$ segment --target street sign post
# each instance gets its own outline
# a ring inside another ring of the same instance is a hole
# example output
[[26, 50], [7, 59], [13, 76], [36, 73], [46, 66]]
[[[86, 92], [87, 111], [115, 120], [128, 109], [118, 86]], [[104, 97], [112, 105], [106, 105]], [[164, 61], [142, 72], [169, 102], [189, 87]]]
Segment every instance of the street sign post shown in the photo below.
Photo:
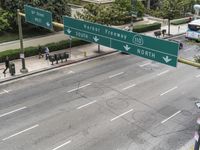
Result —
[[25, 11], [26, 16], [25, 17], [26, 22], [28, 22], [32, 24], [36, 24], [35, 25], [43, 27], [48, 29], [51, 30], [53, 29], [52, 20], [52, 13], [48, 11], [33, 7], [28, 5], [24, 5]]
[[65, 16], [64, 19], [64, 33], [68, 35], [92, 42], [109, 47], [113, 48], [120, 51], [124, 51], [128, 53], [143, 57], [152, 60], [165, 64], [176, 67], [177, 65], [178, 53], [179, 47], [178, 43], [173, 42], [160, 39], [151, 37], [136, 33], [123, 30], [107, 26], [89, 22], [75, 19]]

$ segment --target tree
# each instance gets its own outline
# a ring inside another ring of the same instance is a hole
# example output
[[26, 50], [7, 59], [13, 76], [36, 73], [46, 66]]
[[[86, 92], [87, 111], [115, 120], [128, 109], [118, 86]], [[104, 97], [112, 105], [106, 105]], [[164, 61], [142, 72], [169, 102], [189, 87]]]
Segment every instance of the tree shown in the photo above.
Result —
[[[90, 21], [108, 25], [113, 24], [123, 24], [128, 17], [130, 19], [132, 7], [131, 5], [131, 1], [129, 0], [115, 0], [115, 2], [109, 5], [103, 5], [93, 4], [91, 3], [84, 6], [84, 8], [83, 13], [77, 13], [77, 18]], [[140, 7], [143, 4], [140, 2], [141, 5], [137, 5], [136, 7], [139, 7], [142, 12], [142, 7]]]
[[10, 25], [10, 21], [12, 17], [12, 13], [10, 13], [7, 11], [0, 9], [0, 33], [9, 29], [11, 29]]

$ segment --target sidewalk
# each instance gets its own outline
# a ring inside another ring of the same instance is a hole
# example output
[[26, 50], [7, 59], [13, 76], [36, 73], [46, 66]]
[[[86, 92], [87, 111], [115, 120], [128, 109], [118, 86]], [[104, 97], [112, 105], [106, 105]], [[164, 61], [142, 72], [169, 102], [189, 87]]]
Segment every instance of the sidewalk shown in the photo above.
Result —
[[[29, 72], [27, 74], [23, 74], [19, 71], [22, 67], [21, 59], [16, 60], [12, 61], [15, 64], [16, 72], [15, 76], [11, 76], [8, 69], [6, 72], [6, 76], [4, 76], [3, 71], [4, 67], [5, 69], [5, 65], [4, 63], [0, 63], [0, 83], [6, 80], [9, 80], [14, 78], [18, 78], [21, 76], [32, 74], [44, 71], [44, 70], [48, 70], [52, 69], [56, 67], [63, 66], [67, 64], [69, 64], [81, 61], [82, 60], [88, 59], [92, 57], [96, 57], [100, 55], [104, 55], [106, 54], [116, 52], [112, 49], [107, 47], [101, 46], [100, 45], [101, 52], [99, 53], [97, 52], [98, 46], [97, 44], [86, 44], [88, 45], [84, 45], [76, 47], [71, 48], [71, 50], [69, 49], [67, 49], [50, 53], [50, 55], [66, 52], [71, 53], [71, 57], [67, 60], [67, 62], [64, 60], [62, 64], [60, 60], [58, 64], [57, 65], [54, 61], [54, 65], [51, 65], [51, 63], [49, 60], [45, 60], [45, 58], [44, 57], [39, 59], [38, 56], [28, 57], [24, 60], [26, 60], [26, 68], [27, 68]], [[85, 58], [84, 52], [86, 52], [86, 56]]]

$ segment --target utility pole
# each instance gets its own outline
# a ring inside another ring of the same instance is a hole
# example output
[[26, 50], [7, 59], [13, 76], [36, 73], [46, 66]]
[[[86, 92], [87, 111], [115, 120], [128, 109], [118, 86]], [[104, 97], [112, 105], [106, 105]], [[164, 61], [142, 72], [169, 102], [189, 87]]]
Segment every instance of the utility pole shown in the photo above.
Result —
[[20, 11], [21, 10], [17, 9], [17, 13], [18, 25], [19, 34], [20, 44], [20, 57], [22, 61], [22, 69], [19, 71], [22, 73], [27, 73], [28, 71], [28, 70], [25, 66], [25, 58], [23, 44], [23, 36], [22, 29], [21, 18]]

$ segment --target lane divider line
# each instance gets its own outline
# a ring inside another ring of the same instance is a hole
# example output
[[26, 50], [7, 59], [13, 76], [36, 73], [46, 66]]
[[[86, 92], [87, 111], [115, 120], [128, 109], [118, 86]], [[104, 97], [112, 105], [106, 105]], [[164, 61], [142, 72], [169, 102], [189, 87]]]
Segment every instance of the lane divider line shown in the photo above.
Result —
[[122, 91], [126, 90], [135, 86], [136, 86], [136, 84], [132, 84], [134, 85], [131, 85], [122, 89]]
[[111, 78], [124, 74], [124, 72], [122, 72], [109, 76], [109, 78]]
[[70, 139], [69, 141], [68, 141], [61, 145], [51, 150], [56, 150], [72, 142], [71, 141]]
[[151, 62], [146, 63], [139, 66], [142, 67], [152, 64], [151, 63]]
[[133, 109], [130, 110], [122, 114], [115, 117], [110, 120], [111, 121], [113, 121], [129, 113], [133, 111]]
[[200, 74], [195, 77], [198, 78], [200, 77], [200, 76]]
[[169, 70], [166, 70], [160, 73], [156, 75], [159, 76], [160, 76], [169, 72]]
[[8, 115], [12, 114], [16, 112], [27, 108], [28, 107], [23, 106], [25, 107], [22, 107], [18, 109], [5, 113], [0, 115], [0, 118], [5, 116]]
[[165, 92], [159, 95], [162, 96], [178, 88], [176, 85], [174, 88], [172, 88]]
[[79, 109], [80, 109], [90, 105], [97, 102], [96, 100], [93, 101], [79, 107], [76, 108]]
[[74, 89], [68, 91], [68, 93], [73, 92], [86, 87], [92, 85], [90, 83], [85, 85], [84, 85]]
[[171, 116], [167, 118], [161, 122], [162, 124], [169, 120], [170, 119], [174, 117], [180, 113], [181, 113], [181, 110], [180, 110]]
[[35, 128], [39, 126], [37, 123], [36, 125], [35, 125], [24, 130], [14, 134], [3, 139], [1, 140], [4, 141], [5, 141], [11, 138], [23, 133]]

